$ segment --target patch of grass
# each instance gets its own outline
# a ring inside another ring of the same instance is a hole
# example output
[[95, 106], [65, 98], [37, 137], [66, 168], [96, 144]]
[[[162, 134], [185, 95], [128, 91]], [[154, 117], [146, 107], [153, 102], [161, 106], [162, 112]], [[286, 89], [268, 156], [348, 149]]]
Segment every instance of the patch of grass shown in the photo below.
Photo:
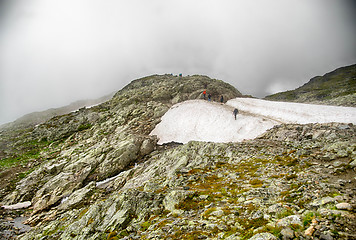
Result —
[[181, 209], [186, 211], [193, 210], [197, 210], [203, 208], [204, 206], [203, 202], [198, 199], [199, 194], [195, 192], [195, 193], [188, 195], [184, 200], [174, 206], [178, 209]]
[[45, 149], [52, 143], [45, 140], [41, 141], [33, 140], [31, 140], [20, 144], [22, 145], [18, 146], [18, 148], [19, 148], [16, 154], [14, 154], [11, 156], [6, 158], [0, 159], [0, 167], [1, 169], [5, 169], [18, 166], [21, 165], [27, 165], [28, 161], [31, 159], [39, 159], [40, 157], [40, 152], [45, 150]]
[[316, 213], [309, 211], [311, 212], [307, 212], [303, 217], [303, 223], [304, 227], [308, 226], [316, 216]]
[[261, 233], [264, 232], [268, 232], [274, 235], [277, 239], [281, 239], [282, 237], [281, 230], [283, 230], [279, 227], [267, 225], [266, 225], [259, 231], [257, 232]]
[[294, 212], [290, 209], [284, 209], [284, 210], [276, 214], [276, 217], [279, 219], [289, 216], [294, 214]]

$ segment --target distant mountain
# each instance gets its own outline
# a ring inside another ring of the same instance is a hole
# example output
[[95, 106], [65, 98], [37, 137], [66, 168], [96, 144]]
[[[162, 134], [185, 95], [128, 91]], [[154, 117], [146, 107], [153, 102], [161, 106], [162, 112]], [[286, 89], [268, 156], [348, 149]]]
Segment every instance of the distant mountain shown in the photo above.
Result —
[[0, 129], [11, 128], [26, 127], [37, 124], [45, 122], [53, 117], [63, 115], [79, 109], [84, 107], [88, 107], [102, 103], [112, 98], [115, 92], [96, 99], [92, 99], [82, 100], [77, 101], [65, 106], [57, 108], [53, 108], [42, 111], [30, 113], [23, 116], [19, 118], [12, 122], [0, 125]]
[[307, 83], [300, 87], [294, 90], [283, 92], [278, 93], [271, 95], [265, 97], [266, 100], [273, 100], [280, 101], [297, 102], [321, 104], [333, 105], [342, 106], [349, 106], [356, 107], [356, 64], [340, 68], [333, 71], [322, 76], [318, 76], [313, 78]]

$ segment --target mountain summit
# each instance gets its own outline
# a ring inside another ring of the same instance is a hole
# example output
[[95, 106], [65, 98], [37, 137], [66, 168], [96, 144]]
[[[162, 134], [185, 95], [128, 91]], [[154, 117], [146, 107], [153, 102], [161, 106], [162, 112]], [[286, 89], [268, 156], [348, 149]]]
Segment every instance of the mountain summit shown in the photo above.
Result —
[[[281, 120], [280, 115], [298, 118], [295, 113], [283, 114], [291, 107], [282, 108], [258, 99], [243, 99], [241, 93], [230, 85], [221, 81], [198, 75], [181, 77], [170, 75], [155, 75], [133, 81], [114, 95], [112, 99], [101, 104], [54, 117], [38, 125], [25, 124], [18, 128], [0, 128], [0, 166], [1, 238], [10, 238], [15, 235], [21, 240], [40, 239], [191, 239], [312, 239], [351, 239], [356, 237], [355, 206], [356, 128], [353, 124], [354, 112], [343, 123], [317, 122], [302, 124]], [[190, 141], [170, 141], [160, 144], [154, 130], [159, 124], [169, 122], [165, 129], [186, 131], [186, 135], [193, 134], [198, 126], [193, 122], [203, 116], [206, 130], [237, 123], [232, 114], [232, 110], [237, 107], [242, 118], [249, 122], [248, 128], [254, 130], [258, 124], [273, 120], [274, 124], [252, 139], [227, 142]], [[342, 113], [350, 112], [352, 108], [333, 107]], [[196, 127], [191, 129], [182, 126], [182, 121]], [[275, 115], [261, 115], [262, 109]], [[224, 117], [229, 111], [229, 119], [222, 124]], [[217, 114], [210, 118], [216, 122], [208, 122], [211, 114]], [[250, 115], [259, 121], [251, 121]], [[257, 104], [266, 104], [261, 109]], [[204, 109], [209, 110], [199, 116]], [[297, 111], [297, 104], [292, 107]]]

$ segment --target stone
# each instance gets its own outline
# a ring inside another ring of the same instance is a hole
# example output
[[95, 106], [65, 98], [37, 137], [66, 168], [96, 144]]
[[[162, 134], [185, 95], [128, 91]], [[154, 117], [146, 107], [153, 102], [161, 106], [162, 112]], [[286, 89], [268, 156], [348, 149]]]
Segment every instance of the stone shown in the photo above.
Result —
[[145, 139], [142, 143], [140, 150], [141, 155], [146, 155], [152, 152], [156, 146], [158, 140], [156, 136], [151, 136], [151, 138]]
[[273, 234], [269, 233], [260, 233], [256, 234], [249, 239], [250, 240], [277, 240], [277, 239]]
[[332, 237], [330, 232], [325, 232], [327, 233], [321, 233], [319, 237], [320, 240], [331, 240], [335, 239]]
[[220, 209], [215, 211], [214, 211], [210, 213], [210, 215], [218, 217], [220, 217], [224, 215], [224, 211]]
[[282, 239], [285, 240], [292, 239], [294, 238], [294, 234], [293, 230], [289, 227], [285, 228], [284, 227], [281, 231]]
[[313, 232], [314, 234], [315, 229], [313, 225], [312, 225], [306, 229], [304, 233], [306, 236], [312, 236]]
[[341, 166], [345, 164], [344, 163], [340, 161], [335, 161], [334, 163], [333, 161], [333, 166], [336, 168]]
[[344, 202], [340, 203], [339, 203], [335, 205], [337, 209], [342, 210], [346, 210], [351, 211], [353, 209], [351, 204]]
[[353, 160], [353, 161], [349, 163], [350, 167], [354, 168], [355, 166], [356, 168], [356, 160]]
[[258, 211], [260, 210], [256, 211], [255, 214], [254, 212], [251, 218], [254, 219], [262, 218], [264, 216], [262, 212], [263, 211]]
[[83, 204], [83, 201], [93, 194], [93, 192], [94, 188], [95, 190], [96, 184], [95, 182], [90, 182], [88, 185], [74, 192], [69, 196], [67, 198], [64, 202], [62, 199], [62, 204], [59, 205], [58, 209], [64, 210], [65, 209], [73, 208], [82, 204]]
[[331, 197], [323, 197], [325, 198], [315, 200], [310, 204], [312, 208], [313, 207], [317, 207], [317, 208], [325, 205], [330, 203], [334, 203], [335, 201], [335, 199]]
[[292, 225], [296, 225], [303, 226], [302, 221], [301, 223], [301, 219], [299, 215], [291, 215], [289, 216], [288, 216], [277, 221], [277, 226], [280, 227], [288, 227]]
[[187, 194], [187, 192], [182, 190], [175, 190], [173, 191], [172, 191], [168, 194], [166, 196], [163, 201], [163, 204], [166, 210], [172, 211], [176, 210], [175, 205], [177, 204], [185, 198]]
[[280, 212], [284, 210], [283, 205], [279, 203], [275, 203], [277, 204], [274, 204], [268, 207], [268, 210], [267, 208], [268, 213], [276, 213]]

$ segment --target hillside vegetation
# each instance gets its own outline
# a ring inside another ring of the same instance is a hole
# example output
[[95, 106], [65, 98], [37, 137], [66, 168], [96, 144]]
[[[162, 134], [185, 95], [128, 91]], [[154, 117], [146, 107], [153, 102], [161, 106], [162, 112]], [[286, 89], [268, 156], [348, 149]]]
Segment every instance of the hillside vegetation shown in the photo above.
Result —
[[282, 92], [267, 96], [264, 98], [268, 100], [285, 101], [307, 103], [323, 104], [341, 106], [349, 106], [356, 107], [356, 64], [349, 66], [340, 68], [328, 73], [323, 76], [319, 76], [312, 78], [309, 82], [298, 88], [290, 91]]

